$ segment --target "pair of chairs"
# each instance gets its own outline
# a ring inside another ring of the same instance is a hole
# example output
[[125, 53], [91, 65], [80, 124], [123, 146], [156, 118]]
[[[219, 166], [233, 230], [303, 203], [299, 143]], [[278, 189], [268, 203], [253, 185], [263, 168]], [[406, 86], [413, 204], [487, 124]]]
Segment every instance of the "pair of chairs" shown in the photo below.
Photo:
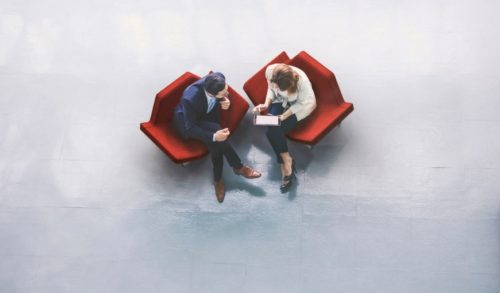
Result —
[[[286, 52], [282, 52], [263, 67], [245, 83], [243, 89], [254, 105], [264, 103], [267, 91], [267, 82], [265, 76], [265, 69], [269, 64], [278, 63], [285, 63], [302, 69], [310, 80], [317, 100], [317, 108], [288, 135], [289, 139], [312, 146], [321, 140], [329, 131], [340, 123], [354, 109], [352, 103], [345, 102], [333, 73], [303, 50], [290, 60]], [[180, 100], [184, 89], [201, 77], [194, 74], [186, 72], [156, 95], [150, 121], [139, 124], [141, 129], [174, 163], [183, 164], [203, 157], [208, 153], [208, 149], [200, 141], [193, 139], [184, 140], [173, 127], [173, 110]], [[227, 111], [221, 111], [221, 121], [222, 127], [228, 127], [231, 132], [235, 130], [248, 110], [249, 106], [245, 99], [229, 85], [229, 96], [231, 100], [231, 108]]]

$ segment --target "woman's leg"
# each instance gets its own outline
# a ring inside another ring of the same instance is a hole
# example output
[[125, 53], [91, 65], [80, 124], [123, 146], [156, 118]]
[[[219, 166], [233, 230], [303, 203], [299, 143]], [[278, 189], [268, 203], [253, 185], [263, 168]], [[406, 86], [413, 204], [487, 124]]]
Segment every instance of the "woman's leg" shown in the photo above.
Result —
[[[293, 159], [288, 151], [288, 148], [286, 148], [286, 151], [281, 152], [280, 155], [282, 163], [282, 173], [283, 177], [288, 176], [292, 174], [292, 167]], [[292, 115], [281, 123], [281, 129], [285, 137], [285, 144], [286, 142], [286, 134], [295, 128], [298, 122], [297, 121], [296, 115]], [[288, 182], [282, 182], [285, 184]]]
[[[275, 126], [269, 126], [267, 130], [266, 135], [277, 157], [278, 164], [281, 164], [281, 169], [283, 177], [288, 176], [292, 173], [292, 158], [289, 153], [288, 150], [286, 135], [289, 132], [294, 129], [298, 122], [296, 117], [297, 116], [293, 115], [281, 122], [281, 124], [279, 127]], [[284, 109], [282, 108], [281, 104], [272, 104], [269, 109], [269, 113], [273, 115], [278, 115], [282, 114]]]
[[[283, 162], [280, 154], [283, 152], [288, 152], [287, 144], [286, 142], [286, 138], [280, 126], [268, 126], [267, 128], [266, 135], [275, 153], [277, 160], [278, 164], [283, 164]], [[268, 113], [272, 115], [277, 116], [282, 114], [284, 109], [280, 104], [270, 104], [270, 106], [268, 109]]]

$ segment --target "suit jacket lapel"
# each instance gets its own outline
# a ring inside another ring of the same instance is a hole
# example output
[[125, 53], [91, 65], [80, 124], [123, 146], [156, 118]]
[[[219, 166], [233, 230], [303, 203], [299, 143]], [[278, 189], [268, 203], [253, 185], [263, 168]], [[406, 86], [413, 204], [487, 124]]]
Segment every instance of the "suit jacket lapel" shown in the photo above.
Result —
[[200, 99], [202, 100], [202, 104], [203, 114], [206, 114], [208, 109], [208, 103], [204, 88], [204, 82], [205, 78], [203, 78], [200, 80], [199, 89]]
[[208, 109], [208, 103], [206, 95], [203, 89], [202, 89], [200, 93], [200, 97], [202, 101], [203, 109], [203, 114], [206, 114]]

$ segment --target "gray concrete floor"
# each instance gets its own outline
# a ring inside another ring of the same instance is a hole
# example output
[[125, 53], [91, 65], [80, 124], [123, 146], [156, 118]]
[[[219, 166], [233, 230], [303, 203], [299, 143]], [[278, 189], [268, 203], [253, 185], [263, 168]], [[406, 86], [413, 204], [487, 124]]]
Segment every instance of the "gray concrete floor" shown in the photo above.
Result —
[[[262, 1], [19, 1], [1, 0], [0, 5], [0, 229], [0, 292], [459, 292], [500, 292], [500, 118], [499, 3], [495, 1]], [[304, 49], [335, 72], [346, 100], [353, 102], [356, 110], [312, 150], [293, 142], [290, 147], [299, 167], [299, 185], [288, 194], [279, 194], [279, 173], [262, 129], [252, 127], [248, 115], [231, 140], [244, 161], [264, 171], [263, 178], [248, 182], [225, 171], [228, 192], [224, 204], [217, 204], [210, 183], [210, 162], [206, 158], [183, 168], [172, 163], [139, 131], [138, 123], [148, 121], [155, 93], [187, 70], [202, 75], [212, 69], [226, 73], [229, 83], [243, 95], [242, 84], [262, 65], [284, 49], [292, 56]]]

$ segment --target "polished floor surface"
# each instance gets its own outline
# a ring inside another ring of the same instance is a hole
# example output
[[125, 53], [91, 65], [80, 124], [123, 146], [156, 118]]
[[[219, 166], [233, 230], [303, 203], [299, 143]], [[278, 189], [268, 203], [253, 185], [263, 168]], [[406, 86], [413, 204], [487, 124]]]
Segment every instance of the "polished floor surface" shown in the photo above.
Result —
[[[251, 0], [233, 1], [66, 1], [0, 0], [0, 292], [406, 292], [500, 292], [500, 58], [500, 33], [499, 2], [486, 0], [394, 1], [277, 1]], [[242, 94], [245, 80], [284, 49], [292, 56], [304, 49], [335, 73], [345, 98], [356, 106], [350, 116], [312, 149], [292, 142], [289, 147], [299, 166], [298, 186], [285, 195], [279, 192], [280, 175], [262, 128], [251, 126], [250, 112], [230, 140], [245, 162], [263, 171], [263, 178], [250, 181], [232, 175], [226, 164], [225, 177], [228, 190], [224, 204], [216, 202], [210, 180], [211, 164], [207, 157], [184, 167], [173, 164], [139, 129], [139, 122], [148, 121], [155, 93], [186, 71], [202, 75], [211, 70], [224, 71], [230, 84]]]

